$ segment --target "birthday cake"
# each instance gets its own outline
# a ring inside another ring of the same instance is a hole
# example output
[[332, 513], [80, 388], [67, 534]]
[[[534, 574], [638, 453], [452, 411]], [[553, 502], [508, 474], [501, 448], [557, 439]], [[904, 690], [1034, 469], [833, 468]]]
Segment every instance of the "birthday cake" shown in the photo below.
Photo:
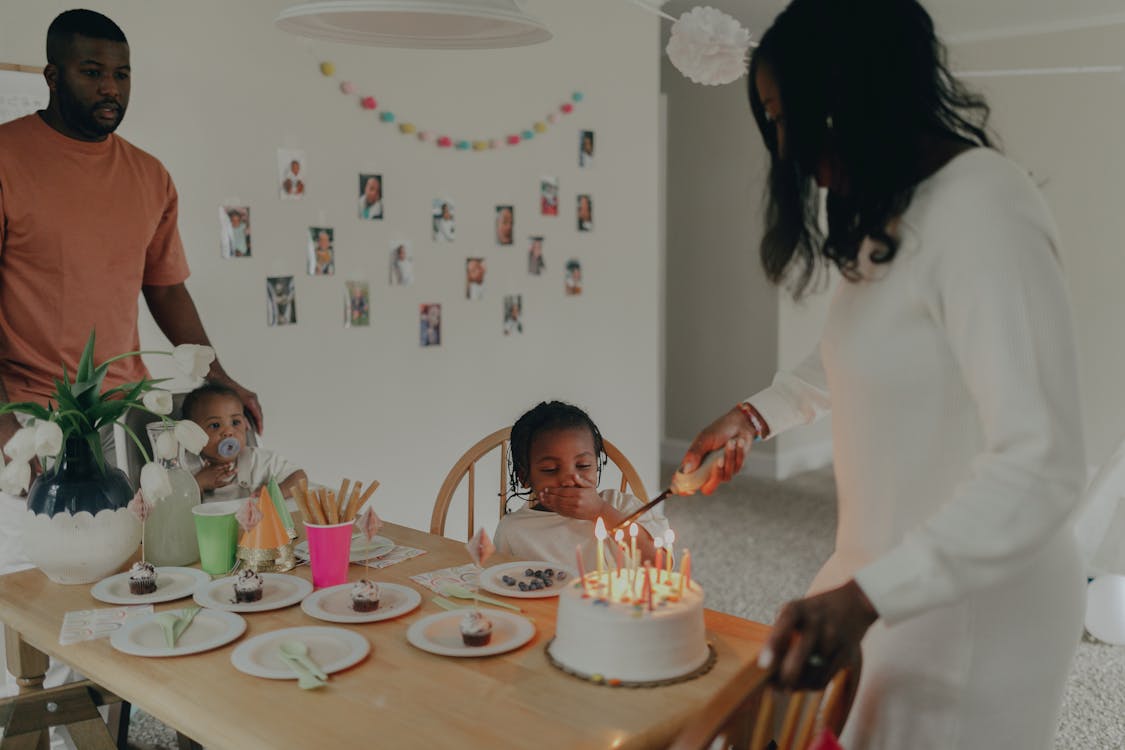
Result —
[[555, 665], [589, 680], [611, 684], [664, 682], [692, 676], [709, 664], [712, 655], [704, 631], [703, 588], [686, 578], [681, 586], [681, 573], [669, 571], [654, 575], [647, 587], [636, 582], [644, 577], [644, 570], [631, 578], [628, 570], [598, 574], [592, 572], [562, 590], [559, 597], [555, 637], [546, 648]]

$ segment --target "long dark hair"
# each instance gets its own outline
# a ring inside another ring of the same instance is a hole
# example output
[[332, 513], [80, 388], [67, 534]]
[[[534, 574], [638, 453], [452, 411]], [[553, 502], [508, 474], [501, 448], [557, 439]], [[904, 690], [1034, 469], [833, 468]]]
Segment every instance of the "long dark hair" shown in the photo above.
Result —
[[[787, 282], [795, 298], [800, 298], [821, 267], [831, 262], [847, 279], [857, 279], [857, 257], [862, 240], [868, 236], [885, 247], [871, 258], [878, 264], [892, 261], [898, 244], [886, 231], [887, 223], [907, 209], [917, 183], [928, 174], [927, 148], [940, 141], [957, 141], [966, 145], [992, 147], [986, 128], [990, 110], [982, 98], [968, 91], [953, 77], [947, 65], [945, 48], [937, 39], [931, 18], [917, 0], [793, 0], [765, 33], [751, 59], [749, 83], [750, 106], [772, 158], [766, 202], [766, 229], [760, 249], [763, 266], [772, 283]], [[784, 153], [779, 152], [775, 124], [768, 119], [754, 82], [760, 68], [771, 75], [778, 88], [784, 127]], [[813, 179], [825, 158], [840, 170], [845, 182], [841, 190], [830, 189], [827, 202], [828, 236], [817, 225], [818, 195]]]
[[578, 407], [561, 401], [542, 402], [521, 416], [512, 427], [510, 441], [509, 476], [511, 493], [508, 499], [527, 496], [531, 491], [518, 491], [519, 487], [524, 485], [530, 475], [530, 447], [535, 436], [543, 432], [566, 429], [588, 429], [592, 435], [596, 456], [599, 482], [602, 468], [606, 460], [604, 442], [599, 429], [585, 411]]

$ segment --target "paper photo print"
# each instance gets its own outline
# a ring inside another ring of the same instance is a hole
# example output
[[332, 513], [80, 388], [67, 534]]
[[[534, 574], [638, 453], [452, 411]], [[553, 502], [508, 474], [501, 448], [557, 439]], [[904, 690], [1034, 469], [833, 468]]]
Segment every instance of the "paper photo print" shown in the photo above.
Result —
[[441, 304], [435, 303], [421, 303], [419, 307], [420, 339], [420, 346], [425, 347], [441, 346], [441, 333], [442, 317]]
[[284, 200], [297, 200], [303, 198], [305, 193], [305, 156], [303, 151], [299, 150], [279, 148], [277, 153], [280, 197]]
[[392, 242], [390, 246], [389, 265], [389, 286], [410, 286], [413, 282], [413, 260], [409, 242]]
[[466, 299], [471, 300], [479, 300], [484, 298], [484, 292], [486, 269], [486, 260], [482, 257], [470, 257], [466, 259]]
[[541, 215], [548, 216], [557, 216], [559, 212], [559, 183], [557, 177], [548, 176], [540, 177], [540, 203]]
[[593, 165], [594, 149], [594, 131], [586, 130], [579, 131], [579, 144], [578, 163], [581, 168], [589, 167]]
[[294, 276], [280, 276], [278, 277], [267, 277], [267, 321], [269, 326], [293, 325], [297, 323]]
[[310, 227], [308, 231], [308, 275], [315, 276], [334, 275], [335, 271], [334, 260], [334, 229], [327, 227]]
[[455, 226], [454, 215], [454, 203], [449, 199], [437, 198], [432, 201], [432, 235], [434, 241], [453, 242]]
[[383, 220], [383, 176], [379, 174], [364, 174], [360, 173], [359, 181], [358, 218], [365, 220]]
[[345, 317], [345, 328], [360, 327], [370, 326], [370, 298], [369, 283], [365, 281], [346, 281], [345, 286], [346, 294]]
[[523, 334], [522, 321], [522, 295], [516, 294], [514, 295], [505, 295], [503, 299], [503, 331], [504, 335]]
[[513, 244], [514, 240], [514, 207], [511, 205], [497, 205], [495, 212], [495, 232], [497, 244], [503, 246], [509, 246]]
[[569, 296], [576, 296], [582, 294], [582, 270], [580, 261], [573, 258], [567, 261], [565, 269], [565, 293]]
[[529, 242], [528, 259], [528, 274], [538, 276], [542, 274], [546, 267], [543, 249], [544, 241], [544, 237], [539, 235], [533, 235], [528, 238]]
[[249, 206], [221, 206], [219, 215], [220, 225], [220, 237], [221, 257], [226, 258], [239, 258], [251, 256], [249, 210]]
[[579, 231], [589, 232], [593, 230], [593, 218], [592, 199], [590, 195], [586, 194], [581, 194], [577, 196], [577, 227]]

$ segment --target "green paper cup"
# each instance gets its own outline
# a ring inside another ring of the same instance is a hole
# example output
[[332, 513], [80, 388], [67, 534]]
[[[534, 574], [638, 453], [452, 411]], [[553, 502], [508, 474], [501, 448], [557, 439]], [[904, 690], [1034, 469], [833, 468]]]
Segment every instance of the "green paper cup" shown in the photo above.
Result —
[[234, 509], [225, 503], [195, 505], [192, 510], [196, 527], [202, 570], [212, 575], [226, 575], [233, 567], [235, 563], [239, 528]]

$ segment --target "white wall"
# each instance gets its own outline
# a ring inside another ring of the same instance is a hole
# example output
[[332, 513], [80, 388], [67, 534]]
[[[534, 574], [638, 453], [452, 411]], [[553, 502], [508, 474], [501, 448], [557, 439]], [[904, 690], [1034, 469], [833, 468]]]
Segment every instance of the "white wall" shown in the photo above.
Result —
[[[1027, 167], [1041, 187], [1057, 221], [1062, 239], [1062, 258], [1075, 316], [1088, 462], [1099, 466], [1125, 434], [1125, 336], [1121, 333], [1125, 314], [1125, 187], [1125, 75], [1119, 74], [1049, 75], [971, 79], [970, 83], [984, 92], [993, 108], [994, 124], [1006, 153]], [[1110, 26], [960, 45], [952, 51], [955, 65], [962, 70], [983, 70], [1091, 66], [1119, 66], [1125, 63], [1125, 23]]]
[[[132, 103], [119, 133], [162, 159], [180, 191], [180, 225], [193, 273], [188, 284], [227, 371], [261, 395], [266, 414], [265, 441], [324, 481], [381, 479], [378, 508], [389, 520], [425, 527], [443, 475], [464, 449], [541, 399], [562, 398], [586, 406], [605, 434], [627, 453], [652, 488], [657, 480], [659, 427], [658, 354], [657, 134], [658, 111], [657, 20], [623, 2], [536, 0], [527, 4], [556, 33], [553, 42], [525, 49], [463, 52], [406, 51], [305, 42], [273, 28], [282, 0], [163, 2], [104, 0], [88, 4], [115, 19], [129, 36], [134, 70]], [[400, 115], [430, 128], [477, 138], [529, 126], [578, 89], [587, 98], [551, 132], [517, 148], [480, 154], [440, 152], [377, 122], [317, 70], [321, 58]], [[42, 65], [46, 26], [70, 1], [6, 0], [0, 7], [0, 59]], [[251, 205], [252, 259], [223, 261], [218, 255], [217, 211], [224, 202]], [[265, 277], [291, 274], [296, 276], [299, 324], [295, 327], [266, 328]], [[275, 192], [277, 147], [306, 149], [308, 198], [282, 203]], [[337, 276], [306, 276], [304, 236], [308, 226], [325, 224], [336, 227]], [[361, 170], [384, 174], [387, 219], [363, 224], [355, 216], [356, 179]], [[342, 328], [344, 280], [370, 280], [373, 300], [371, 328]], [[457, 243], [437, 247], [429, 238], [429, 201], [443, 195], [457, 201]], [[391, 239], [412, 240], [417, 280], [409, 289], [386, 286], [387, 258]], [[442, 347], [419, 348], [417, 316], [420, 302], [441, 302], [445, 312]], [[485, 255], [489, 269], [485, 301], [464, 300], [464, 260], [469, 255]], [[492, 222], [495, 204], [515, 203], [517, 245], [503, 250], [494, 244]], [[501, 299], [505, 293], [523, 293], [525, 334], [512, 339], [501, 334]], [[538, 217], [538, 177], [553, 173], [561, 179], [560, 217]], [[526, 235], [546, 233], [547, 273], [538, 279], [526, 274]], [[583, 237], [575, 229], [574, 202], [579, 191], [594, 194], [596, 231]], [[584, 296], [563, 296], [563, 265], [572, 256], [583, 261]], [[578, 130], [597, 131], [596, 165], [580, 172], [576, 164]], [[151, 343], [160, 339], [147, 320], [142, 335]]]

